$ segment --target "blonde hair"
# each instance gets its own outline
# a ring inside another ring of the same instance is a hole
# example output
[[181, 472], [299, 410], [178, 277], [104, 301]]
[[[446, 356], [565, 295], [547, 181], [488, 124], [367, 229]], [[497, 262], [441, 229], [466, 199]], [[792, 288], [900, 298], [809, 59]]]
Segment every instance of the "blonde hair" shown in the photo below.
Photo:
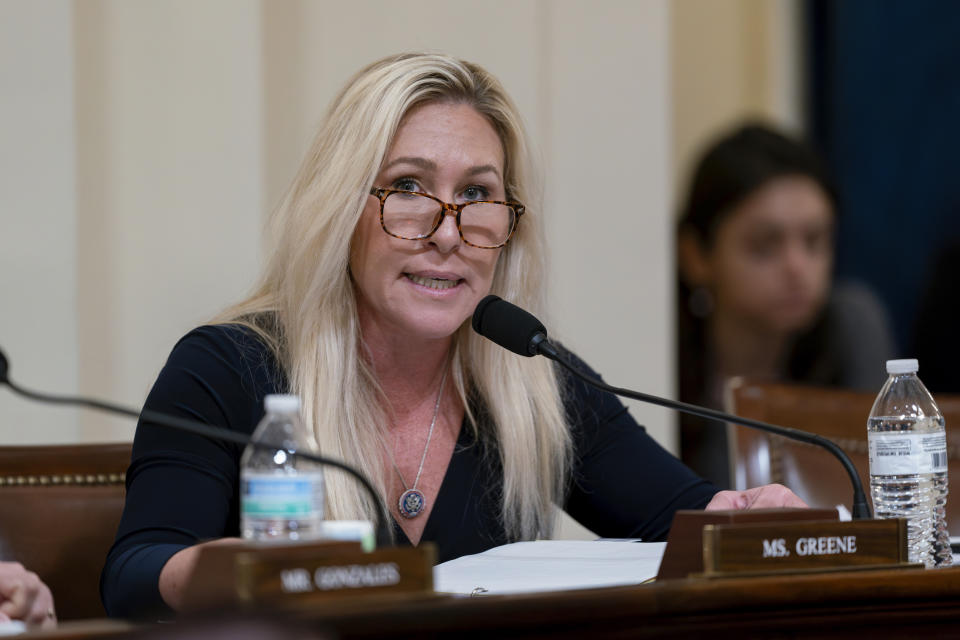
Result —
[[[375, 178], [403, 116], [417, 105], [438, 101], [466, 102], [487, 118], [502, 139], [506, 160], [504, 175], [508, 197], [524, 203], [527, 211], [516, 234], [500, 254], [491, 291], [536, 313], [542, 312], [546, 265], [540, 191], [532, 187], [533, 165], [519, 113], [499, 82], [481, 67], [443, 55], [414, 53], [389, 57], [369, 65], [352, 78], [334, 101], [293, 182], [271, 220], [270, 231], [276, 245], [254, 294], [217, 317], [216, 322], [242, 323], [256, 331], [275, 352], [293, 393], [301, 395], [304, 421], [313, 432], [322, 453], [342, 459], [362, 469], [383, 496], [386, 485], [382, 445], [387, 423], [382, 394], [362, 351], [354, 288], [348, 270], [351, 238]], [[467, 321], [455, 334], [451, 355], [453, 380], [467, 413], [467, 422], [479, 438], [496, 443], [503, 469], [502, 516], [508, 535], [515, 540], [549, 535], [554, 524], [555, 504], [561, 503], [570, 461], [570, 438], [557, 378], [548, 360], [519, 357], [472, 333]], [[355, 481], [338, 473], [327, 473], [327, 518], [333, 519], [372, 518], [376, 508]], [[478, 421], [473, 410], [482, 407], [490, 420]]]

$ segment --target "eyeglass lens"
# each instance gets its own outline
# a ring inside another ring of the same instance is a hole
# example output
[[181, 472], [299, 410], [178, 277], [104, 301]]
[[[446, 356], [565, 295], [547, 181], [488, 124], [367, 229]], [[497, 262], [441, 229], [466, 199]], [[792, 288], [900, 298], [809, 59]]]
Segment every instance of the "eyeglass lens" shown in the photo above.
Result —
[[[389, 233], [403, 238], [414, 239], [426, 237], [433, 231], [443, 210], [441, 205], [433, 199], [418, 195], [402, 193], [392, 193], [384, 200], [383, 211], [383, 223]], [[468, 243], [482, 247], [496, 247], [507, 241], [514, 226], [515, 214], [511, 206], [487, 203], [474, 203], [463, 207], [460, 217], [460, 226], [463, 238]]]

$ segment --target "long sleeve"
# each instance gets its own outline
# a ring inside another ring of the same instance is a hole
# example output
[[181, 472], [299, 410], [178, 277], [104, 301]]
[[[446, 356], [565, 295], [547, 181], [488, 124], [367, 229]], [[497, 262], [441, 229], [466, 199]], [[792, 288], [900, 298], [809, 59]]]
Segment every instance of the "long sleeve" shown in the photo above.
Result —
[[[108, 555], [101, 579], [101, 596], [109, 616], [138, 617], [164, 615], [169, 612], [158, 591], [159, 574], [166, 562], [179, 550], [205, 540], [239, 533], [238, 481], [241, 446], [141, 422], [137, 428], [127, 480], [127, 500], [114, 545]], [[176, 345], [147, 399], [144, 408], [250, 434], [263, 414], [262, 397], [277, 391], [283, 386], [274, 361], [262, 343], [247, 330], [234, 326], [207, 326], [192, 331]]]
[[[205, 540], [239, 534], [239, 466], [242, 447], [143, 423], [137, 429], [127, 481], [127, 500], [120, 526], [101, 578], [101, 595], [109, 615], [119, 617], [156, 617], [170, 614], [158, 591], [159, 574], [170, 557], [182, 549]], [[666, 535], [675, 509], [703, 507], [717, 489], [699, 478], [650, 438], [613, 396], [570, 381], [565, 402], [573, 434], [575, 458], [566, 507], [573, 517], [602, 535], [656, 540]], [[146, 401], [145, 409], [183, 417], [249, 434], [263, 416], [262, 396], [286, 390], [286, 383], [267, 347], [250, 332], [234, 325], [195, 329], [177, 344]], [[464, 424], [422, 539], [436, 542], [442, 561], [509, 542], [501, 518], [502, 472], [491, 444], [478, 441]], [[398, 527], [398, 542], [407, 542]]]
[[665, 539], [677, 509], [702, 509], [719, 489], [698, 476], [650, 437], [646, 430], [635, 422], [624, 405], [612, 394], [590, 388], [580, 381], [569, 380], [568, 384], [569, 396], [567, 402], [575, 448], [573, 471], [565, 509], [576, 520], [599, 535], [607, 537], [635, 537], [650, 541]]

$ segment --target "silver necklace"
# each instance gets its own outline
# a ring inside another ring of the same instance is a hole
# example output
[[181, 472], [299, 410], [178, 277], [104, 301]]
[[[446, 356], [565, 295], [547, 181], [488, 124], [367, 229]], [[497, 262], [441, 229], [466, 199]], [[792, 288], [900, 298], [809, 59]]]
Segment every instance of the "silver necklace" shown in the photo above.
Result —
[[389, 447], [388, 454], [404, 488], [404, 492], [400, 496], [398, 502], [398, 511], [404, 517], [410, 519], [417, 517], [423, 510], [426, 504], [425, 496], [417, 488], [423, 469], [432, 437], [436, 424], [444, 386], [448, 370], [445, 368], [439, 387], [426, 442], [417, 473], [412, 487], [408, 487]]

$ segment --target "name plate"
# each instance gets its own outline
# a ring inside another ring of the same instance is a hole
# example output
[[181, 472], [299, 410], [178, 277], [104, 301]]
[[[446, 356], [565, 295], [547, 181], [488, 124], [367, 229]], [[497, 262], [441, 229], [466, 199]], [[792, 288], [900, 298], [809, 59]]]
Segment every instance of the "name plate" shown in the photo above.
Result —
[[362, 551], [310, 557], [243, 552], [236, 556], [236, 585], [239, 602], [246, 604], [280, 604], [287, 600], [307, 603], [320, 599], [363, 596], [390, 593], [433, 592], [433, 566], [435, 562], [435, 548], [430, 544], [424, 544], [419, 547], [400, 547], [384, 548], [368, 553]]
[[770, 524], [788, 522], [838, 520], [837, 509], [780, 509], [722, 510], [711, 511], [695, 510], [681, 510], [676, 513], [669, 533], [668, 542], [657, 578], [659, 580], [686, 578], [690, 576], [702, 576], [704, 571], [703, 552], [703, 528], [707, 525], [761, 523]]
[[703, 570], [706, 577], [736, 574], [817, 571], [840, 569], [908, 566], [907, 549], [906, 520], [901, 519], [886, 520], [820, 521], [706, 525], [703, 529]]
[[428, 542], [416, 547], [389, 547], [365, 553], [358, 542], [320, 542], [293, 544], [259, 544], [239, 541], [235, 544], [208, 547], [203, 549], [185, 587], [184, 611], [203, 611], [228, 607], [299, 606], [342, 597], [360, 597], [399, 593], [431, 593], [433, 589], [433, 567], [436, 555], [435, 547]]

